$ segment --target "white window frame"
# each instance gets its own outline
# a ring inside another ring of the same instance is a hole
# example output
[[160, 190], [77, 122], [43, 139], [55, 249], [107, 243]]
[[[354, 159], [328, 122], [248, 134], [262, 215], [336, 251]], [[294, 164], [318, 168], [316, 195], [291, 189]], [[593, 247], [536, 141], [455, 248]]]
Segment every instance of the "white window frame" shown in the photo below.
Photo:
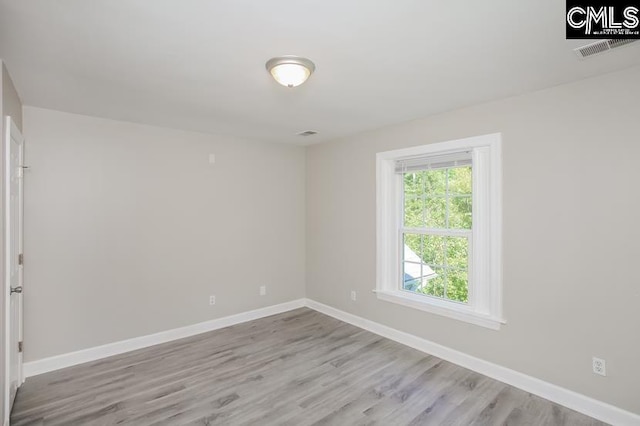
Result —
[[[502, 316], [502, 174], [501, 133], [486, 135], [378, 153], [376, 157], [377, 217], [377, 270], [376, 295], [380, 299], [497, 330], [506, 322]], [[469, 302], [465, 304], [402, 290], [402, 224], [404, 211], [402, 175], [395, 172], [395, 165], [398, 160], [422, 156], [434, 156], [470, 150], [472, 158], [472, 244], [469, 251]]]

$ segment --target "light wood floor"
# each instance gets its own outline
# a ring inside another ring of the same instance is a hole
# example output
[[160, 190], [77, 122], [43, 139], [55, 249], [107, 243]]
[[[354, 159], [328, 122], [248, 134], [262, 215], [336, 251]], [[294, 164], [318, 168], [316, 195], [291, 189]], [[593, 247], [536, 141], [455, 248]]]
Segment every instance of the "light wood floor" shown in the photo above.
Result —
[[215, 425], [469, 425], [598, 425], [602, 423], [533, 395], [305, 308], [94, 362], [29, 378], [19, 391], [11, 418], [13, 425], [109, 425], [120, 424]]

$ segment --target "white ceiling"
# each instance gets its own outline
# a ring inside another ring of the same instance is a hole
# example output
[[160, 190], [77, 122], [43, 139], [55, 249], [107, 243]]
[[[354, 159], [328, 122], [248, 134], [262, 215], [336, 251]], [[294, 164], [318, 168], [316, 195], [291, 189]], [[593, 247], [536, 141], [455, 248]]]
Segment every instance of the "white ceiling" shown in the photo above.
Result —
[[[349, 0], [133, 0], [123, 1], [101, 0], [0, 0], [0, 52], [26, 105], [162, 126], [264, 140], [303, 144], [319, 142], [486, 101], [539, 89], [640, 64], [640, 42], [588, 60], [578, 60], [572, 49], [588, 41], [565, 41], [565, 2], [556, 0]], [[270, 57], [289, 54], [304, 56], [313, 60], [318, 69], [305, 84], [293, 90], [274, 82], [263, 66]], [[295, 134], [312, 128], [320, 134], [304, 138]]]

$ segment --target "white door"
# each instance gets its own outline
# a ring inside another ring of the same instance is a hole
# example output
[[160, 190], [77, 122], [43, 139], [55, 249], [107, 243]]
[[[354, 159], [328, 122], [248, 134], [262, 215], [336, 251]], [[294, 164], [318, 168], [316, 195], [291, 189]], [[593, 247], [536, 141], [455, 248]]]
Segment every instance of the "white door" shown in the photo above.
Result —
[[5, 376], [8, 380], [6, 391], [5, 412], [8, 417], [18, 388], [22, 382], [22, 305], [23, 259], [22, 251], [23, 237], [23, 196], [23, 162], [24, 140], [18, 128], [10, 117], [6, 117], [4, 141], [5, 165], [5, 233], [5, 266], [6, 300], [5, 313], [6, 327], [5, 331], [6, 341], [6, 357]]

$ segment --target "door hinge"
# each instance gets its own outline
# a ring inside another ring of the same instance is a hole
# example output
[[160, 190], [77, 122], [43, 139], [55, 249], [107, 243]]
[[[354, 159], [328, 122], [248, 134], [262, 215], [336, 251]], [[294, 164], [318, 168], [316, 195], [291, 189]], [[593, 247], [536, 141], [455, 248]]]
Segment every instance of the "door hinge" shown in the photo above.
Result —
[[24, 256], [22, 253], [18, 255], [18, 265], [23, 265], [24, 261]]
[[18, 352], [22, 353], [23, 351], [23, 343], [24, 342], [20, 341], [18, 343]]

